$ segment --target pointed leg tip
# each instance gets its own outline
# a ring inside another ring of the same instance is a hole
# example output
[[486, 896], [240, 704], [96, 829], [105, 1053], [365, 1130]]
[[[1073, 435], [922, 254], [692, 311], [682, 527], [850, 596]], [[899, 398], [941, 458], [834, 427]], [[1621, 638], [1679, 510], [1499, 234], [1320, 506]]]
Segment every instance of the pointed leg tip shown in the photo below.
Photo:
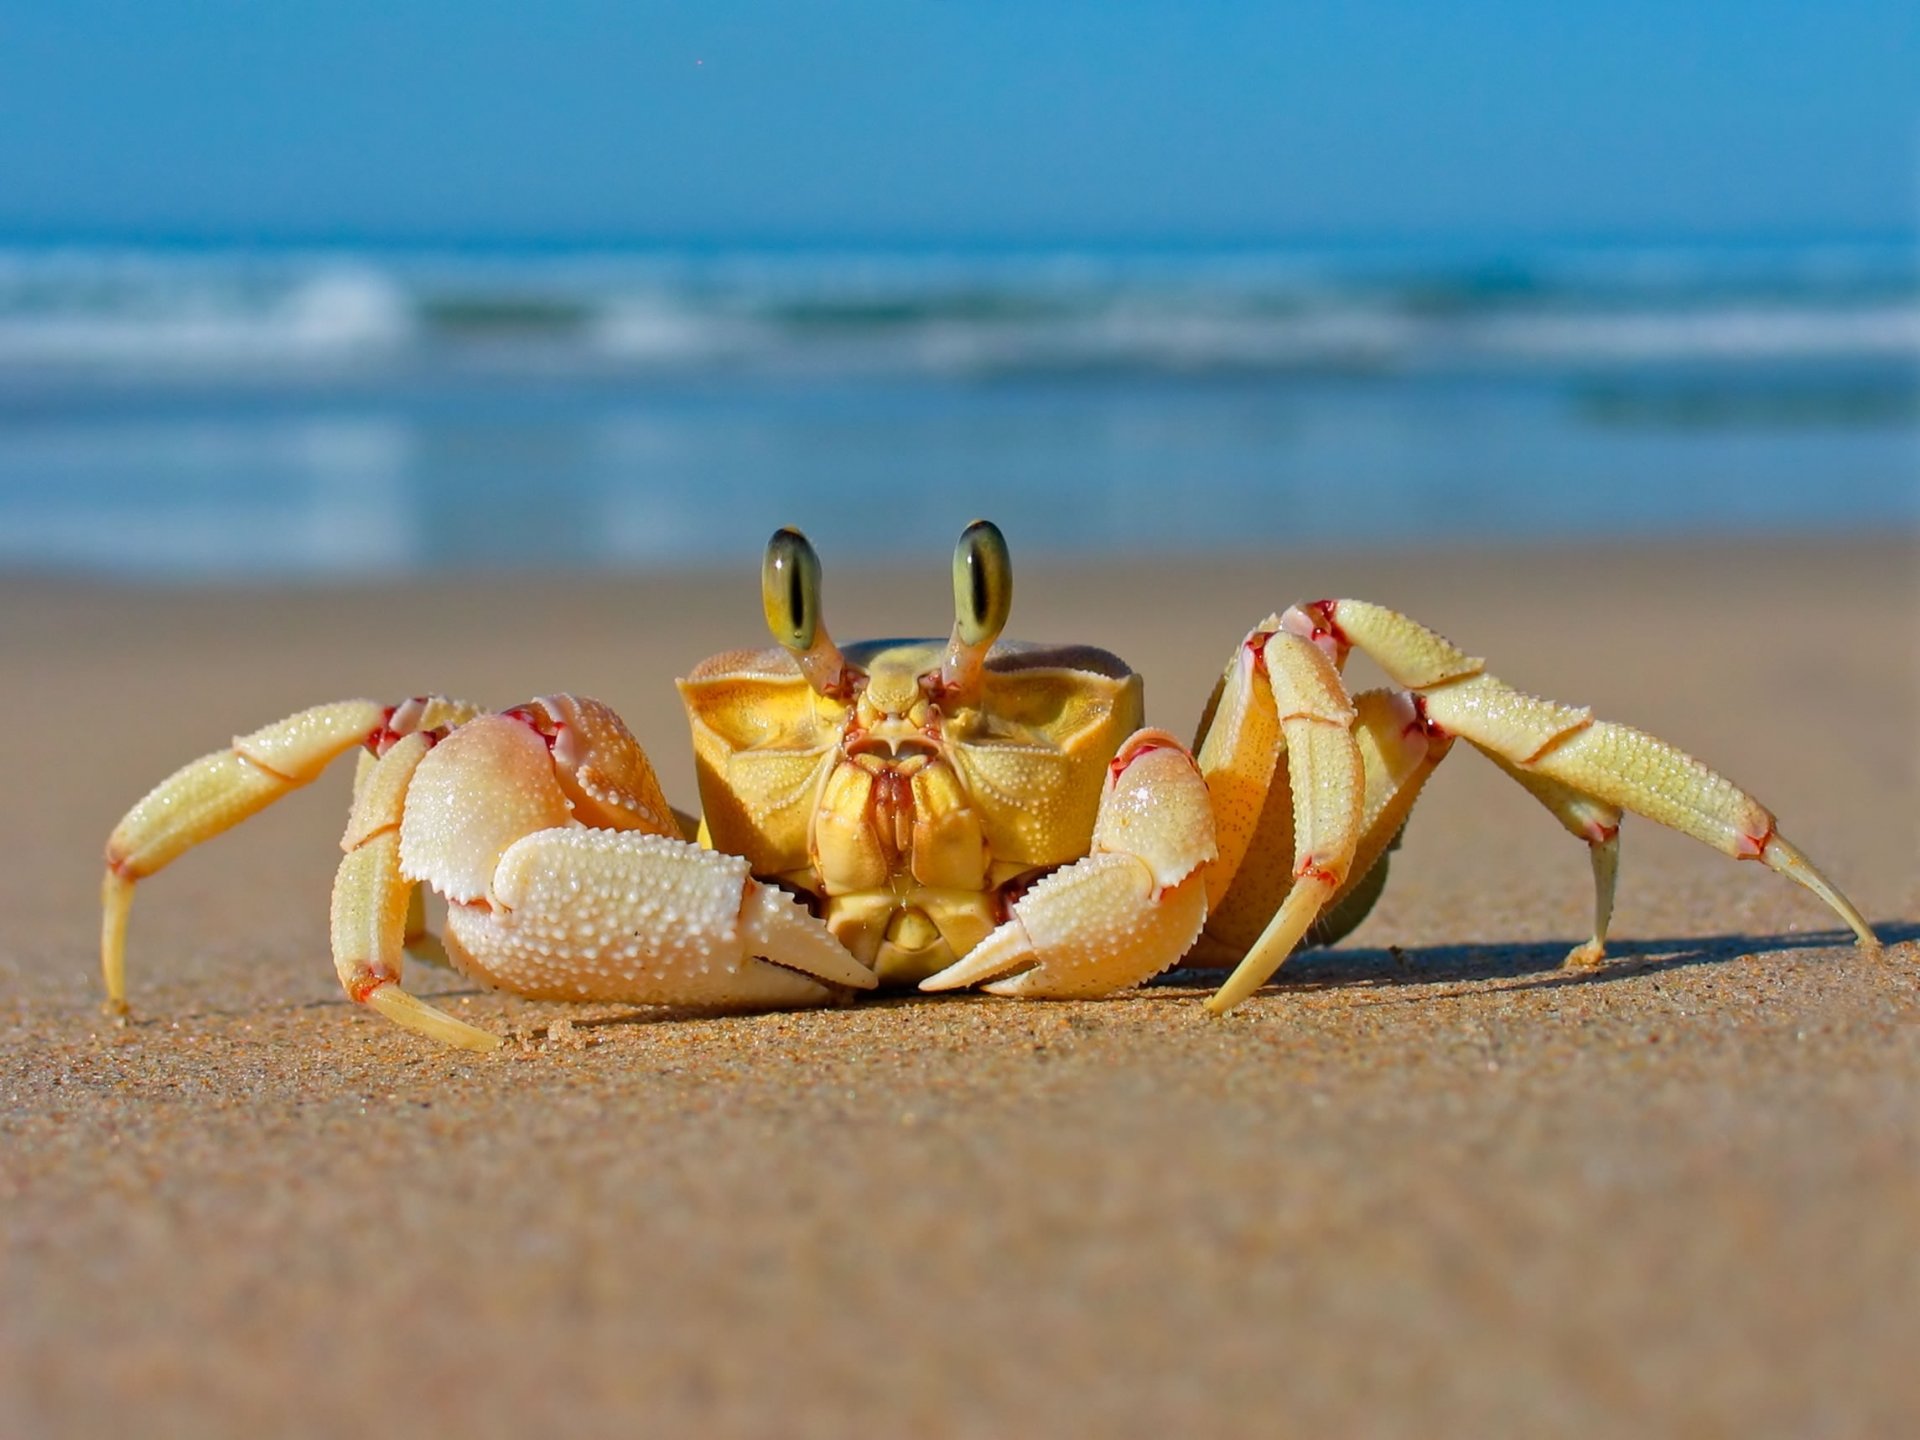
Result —
[[1254, 976], [1248, 973], [1244, 961], [1241, 969], [1235, 971], [1219, 989], [1204, 1002], [1205, 1009], [1216, 1017], [1226, 1015], [1250, 998], [1271, 977], [1267, 975]]
[[349, 995], [401, 1027], [452, 1048], [482, 1053], [498, 1050], [504, 1042], [502, 1037], [450, 1015], [406, 992], [397, 983], [386, 982], [377, 985], [363, 996]]
[[1884, 953], [1879, 940], [1872, 928], [1849, 899], [1821, 874], [1805, 856], [1775, 831], [1767, 836], [1756, 857], [1771, 869], [1795, 881], [1819, 897], [1853, 931], [1863, 952], [1872, 957]]
[[1568, 970], [1587, 970], [1599, 968], [1606, 959], [1605, 945], [1597, 941], [1588, 941], [1571, 949], [1564, 958], [1561, 968]]

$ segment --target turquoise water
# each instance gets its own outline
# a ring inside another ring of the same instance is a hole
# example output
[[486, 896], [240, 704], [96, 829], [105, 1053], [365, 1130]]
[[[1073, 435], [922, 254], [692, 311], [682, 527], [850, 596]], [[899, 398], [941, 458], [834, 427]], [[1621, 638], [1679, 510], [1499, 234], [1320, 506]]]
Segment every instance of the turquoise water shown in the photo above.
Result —
[[1910, 242], [1767, 246], [1145, 251], [858, 251], [460, 252], [0, 249], [0, 568], [188, 578], [372, 576], [408, 568], [655, 568], [750, 560], [774, 524], [800, 523], [825, 547], [944, 551], [967, 519], [993, 516], [1023, 551], [1191, 550], [1642, 535], [1920, 531], [1920, 274]]

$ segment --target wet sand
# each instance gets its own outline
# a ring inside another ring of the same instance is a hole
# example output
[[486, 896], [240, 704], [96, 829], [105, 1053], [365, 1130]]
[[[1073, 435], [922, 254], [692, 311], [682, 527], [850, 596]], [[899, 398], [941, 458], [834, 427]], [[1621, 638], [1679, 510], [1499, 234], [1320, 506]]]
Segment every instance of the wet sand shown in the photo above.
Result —
[[[372, 591], [159, 591], [17, 581], [0, 584], [0, 662], [15, 716], [0, 768], [0, 890], [0, 1435], [336, 1435], [351, 1432], [771, 1435], [1250, 1434], [1898, 1435], [1920, 1429], [1920, 879], [1915, 548], [1894, 542], [1130, 564], [1110, 572], [1020, 564], [1015, 631], [1118, 649], [1148, 676], [1149, 720], [1186, 733], [1234, 640], [1271, 607], [1323, 594], [1359, 594], [1415, 612], [1524, 688], [1583, 703], [1679, 742], [1755, 791], [1892, 942], [1882, 963], [1859, 956], [1823, 906], [1786, 881], [1640, 823], [1627, 828], [1614, 962], [1594, 974], [1555, 968], [1588, 919], [1586, 857], [1526, 796], [1463, 747], [1433, 781], [1375, 918], [1222, 1021], [1190, 979], [1091, 1004], [892, 1000], [827, 1013], [708, 1017], [530, 1004], [417, 970], [417, 989], [517, 1040], [489, 1059], [439, 1052], [345, 1003], [326, 959], [326, 902], [349, 767], [142, 886], [133, 917], [130, 1027], [100, 1020], [95, 964], [99, 843], [126, 806], [172, 766], [251, 726], [325, 697], [443, 690], [503, 704], [559, 687], [600, 695], [625, 712], [682, 804], [693, 794], [673, 674], [761, 632], [754, 573], [630, 582], [453, 581]], [[944, 626], [945, 566], [862, 574], [828, 554], [827, 620], [840, 636]]]

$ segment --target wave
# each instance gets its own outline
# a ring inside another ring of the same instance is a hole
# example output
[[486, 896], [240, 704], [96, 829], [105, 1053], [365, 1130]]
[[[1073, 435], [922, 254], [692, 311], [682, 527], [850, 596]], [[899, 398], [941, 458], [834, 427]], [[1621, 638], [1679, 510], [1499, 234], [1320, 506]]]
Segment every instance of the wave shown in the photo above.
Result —
[[1920, 264], [1904, 245], [1549, 251], [1517, 258], [1389, 252], [670, 252], [491, 255], [325, 251], [0, 250], [0, 381], [23, 372], [295, 373], [346, 366], [491, 365], [681, 375], [728, 372], [979, 377], [1003, 374], [1443, 371], [1463, 369], [1908, 358], [1920, 356]]
[[395, 278], [369, 266], [330, 261], [272, 278], [118, 261], [86, 266], [67, 256], [41, 265], [15, 255], [0, 263], [0, 365], [47, 364], [129, 367], [310, 362], [405, 347], [417, 334], [411, 298]]

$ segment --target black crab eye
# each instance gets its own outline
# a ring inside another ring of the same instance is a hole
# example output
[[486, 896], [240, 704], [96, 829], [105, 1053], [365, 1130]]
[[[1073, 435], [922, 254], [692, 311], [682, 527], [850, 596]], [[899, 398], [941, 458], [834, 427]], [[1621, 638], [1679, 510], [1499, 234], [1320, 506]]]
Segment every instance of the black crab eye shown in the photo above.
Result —
[[970, 648], [990, 645], [1006, 627], [1012, 604], [1012, 580], [1010, 554], [1000, 529], [989, 521], [979, 520], [966, 527], [954, 553], [953, 572], [957, 640]]
[[821, 610], [821, 566], [817, 553], [802, 533], [789, 527], [776, 531], [768, 543], [763, 563], [762, 582], [763, 606], [767, 623], [774, 638], [789, 651], [809, 651], [818, 635]]

